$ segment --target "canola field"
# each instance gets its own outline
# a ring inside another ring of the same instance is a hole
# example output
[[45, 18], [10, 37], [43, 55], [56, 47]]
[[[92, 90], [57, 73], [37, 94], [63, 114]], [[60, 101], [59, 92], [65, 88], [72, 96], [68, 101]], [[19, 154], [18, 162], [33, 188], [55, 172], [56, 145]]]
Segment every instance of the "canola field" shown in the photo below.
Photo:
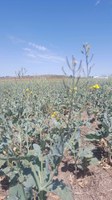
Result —
[[[3, 179], [7, 177], [8, 183], [8, 194], [6, 197], [7, 200], [37, 200], [43, 200], [47, 199], [47, 194], [51, 191], [59, 195], [62, 200], [72, 200], [73, 198], [72, 194], [68, 186], [59, 181], [55, 181], [54, 177], [58, 175], [58, 168], [64, 157], [66, 151], [70, 153], [68, 154], [74, 158], [75, 174], [80, 170], [86, 170], [89, 165], [95, 165], [104, 158], [109, 165], [112, 165], [112, 78], [104, 79], [80, 79], [72, 77], [62, 78], [44, 78], [25, 79], [24, 78], [16, 79], [1, 79], [0, 82], [0, 175]], [[82, 138], [81, 131], [84, 126], [91, 127], [93, 117], [99, 126], [96, 130], [88, 132], [83, 138], [88, 144], [84, 146], [84, 142], [82, 142]], [[102, 150], [103, 154], [101, 154], [99, 159], [93, 152], [96, 150]], [[86, 120], [83, 120], [82, 116], [85, 112]]]

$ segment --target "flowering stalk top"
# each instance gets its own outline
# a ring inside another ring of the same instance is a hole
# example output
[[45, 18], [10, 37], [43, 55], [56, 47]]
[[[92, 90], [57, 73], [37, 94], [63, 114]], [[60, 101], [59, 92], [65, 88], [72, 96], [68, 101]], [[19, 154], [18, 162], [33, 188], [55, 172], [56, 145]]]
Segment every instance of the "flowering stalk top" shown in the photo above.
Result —
[[94, 85], [93, 85], [89, 88], [94, 89], [99, 89], [100, 87], [100, 85], [96, 84]]

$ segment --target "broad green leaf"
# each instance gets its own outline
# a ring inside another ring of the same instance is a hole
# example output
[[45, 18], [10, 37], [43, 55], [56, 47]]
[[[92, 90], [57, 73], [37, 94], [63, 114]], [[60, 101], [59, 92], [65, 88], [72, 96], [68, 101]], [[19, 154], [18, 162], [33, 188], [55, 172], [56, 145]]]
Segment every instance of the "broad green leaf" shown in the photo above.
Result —
[[37, 144], [33, 144], [33, 149], [34, 147], [35, 154], [39, 155], [37, 156], [40, 157], [41, 155], [41, 149], [39, 145]]

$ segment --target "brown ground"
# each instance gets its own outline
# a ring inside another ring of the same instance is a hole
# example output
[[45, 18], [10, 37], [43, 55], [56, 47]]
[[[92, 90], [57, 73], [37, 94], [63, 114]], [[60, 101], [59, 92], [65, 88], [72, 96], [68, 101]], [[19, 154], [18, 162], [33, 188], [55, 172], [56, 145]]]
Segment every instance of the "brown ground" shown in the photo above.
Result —
[[[64, 180], [65, 183], [72, 189], [74, 200], [112, 200], [112, 170], [109, 166], [105, 166], [105, 168], [104, 168], [101, 166], [97, 166], [90, 169], [90, 174], [86, 175], [84, 176], [86, 177], [81, 177], [77, 179], [75, 177], [71, 171], [70, 173], [70, 169], [64, 172], [60, 169], [59, 176], [60, 179]], [[57, 196], [53, 197], [51, 193], [50, 196], [48, 199], [49, 200], [60, 200]]]
[[[74, 200], [112, 200], [112, 168], [109, 166], [105, 164], [104, 166], [98, 165], [100, 166], [95, 166], [90, 168], [90, 172], [86, 175], [83, 178], [83, 176], [76, 179], [76, 177], [73, 172], [73, 167], [69, 160], [68, 166], [65, 166], [65, 163], [62, 163], [59, 169], [59, 174], [58, 176], [59, 180], [63, 180], [71, 189], [73, 194]], [[8, 191], [1, 188], [0, 189], [0, 200], [4, 200], [8, 192]], [[48, 200], [61, 200], [59, 197], [54, 194], [50, 193], [48, 197]]]
[[[100, 163], [96, 166], [89, 167], [89, 169], [87, 173], [85, 173], [85, 175], [81, 173], [79, 173], [77, 179], [76, 176], [74, 173], [74, 166], [73, 159], [67, 154], [63, 161], [59, 167], [59, 173], [57, 178], [60, 180], [61, 180], [70, 187], [73, 194], [73, 196], [74, 200], [112, 200], [112, 167], [110, 166], [105, 162], [98, 162]], [[1, 177], [0, 182], [2, 183], [0, 189], [0, 200], [4, 200], [6, 195], [7, 195], [7, 186], [5, 189], [6, 183], [8, 181], [3, 181]], [[61, 200], [59, 197], [52, 193], [49, 193], [48, 196], [47, 200]], [[82, 138], [88, 132], [89, 128], [88, 129], [85, 125], [82, 130]], [[91, 128], [94, 129], [97, 127], [97, 122], [93, 120]], [[2, 188], [4, 185], [4, 189]]]
[[[81, 173], [80, 172], [77, 178], [76, 177], [75, 173], [74, 175], [74, 170], [73, 159], [70, 160], [70, 156], [66, 156], [66, 158], [61, 164], [59, 168], [59, 174], [58, 176], [59, 180], [63, 180], [65, 184], [67, 184], [71, 189], [73, 194], [74, 200], [112, 200], [112, 167], [105, 162], [98, 162], [100, 163], [96, 166], [93, 166], [89, 167], [88, 171], [85, 175]], [[93, 118], [90, 129], [89, 127], [83, 126], [82, 129], [81, 133], [82, 135], [82, 140], [86, 134], [91, 130], [95, 130], [97, 128], [98, 122]], [[59, 197], [51, 193], [50, 192], [48, 199], [49, 200], [61, 200]], [[88, 118], [87, 117], [86, 113], [83, 113], [83, 119], [85, 120]], [[84, 146], [88, 144], [84, 142]]]

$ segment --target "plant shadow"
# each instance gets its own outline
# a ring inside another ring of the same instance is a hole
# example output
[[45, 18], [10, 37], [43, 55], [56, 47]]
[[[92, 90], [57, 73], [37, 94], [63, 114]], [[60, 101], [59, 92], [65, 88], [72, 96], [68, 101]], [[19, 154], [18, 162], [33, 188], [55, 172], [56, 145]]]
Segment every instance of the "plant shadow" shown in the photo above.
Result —
[[63, 167], [61, 167], [61, 171], [63, 172], [67, 172], [68, 171], [74, 175], [77, 179], [82, 178], [86, 177], [84, 176], [89, 176], [93, 175], [93, 171], [92, 173], [89, 169], [90, 168], [86, 168], [85, 170], [83, 170], [77, 167], [77, 170], [75, 167], [74, 163], [67, 163], [65, 160], [63, 163]]

